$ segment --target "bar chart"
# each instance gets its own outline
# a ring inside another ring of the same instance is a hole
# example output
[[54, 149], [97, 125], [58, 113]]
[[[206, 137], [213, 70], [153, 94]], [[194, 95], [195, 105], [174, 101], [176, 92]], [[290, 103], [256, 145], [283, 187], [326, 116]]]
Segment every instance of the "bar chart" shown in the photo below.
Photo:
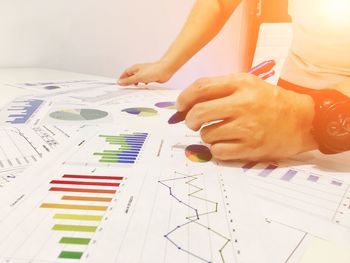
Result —
[[105, 135], [98, 136], [105, 139], [106, 143], [121, 147], [117, 150], [104, 150], [101, 152], [97, 152], [93, 154], [96, 156], [101, 156], [99, 162], [104, 163], [119, 163], [134, 164], [140, 152], [147, 137], [147, 133], [136, 133], [132, 134], [122, 134], [117, 136]]
[[350, 228], [350, 185], [346, 182], [325, 174], [315, 173], [294, 167], [284, 167], [277, 164], [263, 164], [251, 162], [243, 165], [242, 169], [249, 178], [251, 183], [254, 188], [256, 195], [270, 202], [282, 204], [283, 206], [298, 210], [345, 227]]
[[10, 105], [7, 108], [4, 114], [8, 117], [5, 117], [5, 123], [14, 124], [26, 124], [35, 113], [41, 107], [44, 102], [44, 100], [36, 99], [25, 99], [21, 100], [16, 100], [12, 101]]
[[111, 133], [96, 134], [91, 138], [84, 141], [83, 145], [74, 152], [65, 163], [75, 165], [105, 166], [109, 166], [132, 165], [136, 164], [142, 155], [143, 148], [149, 137], [149, 133], [135, 132], [124, 132], [116, 133]]
[[[81, 259], [84, 253], [84, 247], [89, 245], [95, 232], [97, 231], [99, 224], [103, 219], [105, 211], [107, 211], [120, 184], [124, 177], [118, 176], [82, 175], [70, 174], [64, 174], [59, 180], [51, 180], [50, 185], [49, 192], [55, 192], [55, 202], [43, 202], [39, 207], [43, 209], [48, 209], [53, 212], [51, 231], [57, 232], [61, 236], [58, 243], [63, 247], [57, 256], [58, 259], [64, 259], [77, 260]], [[69, 187], [56, 187], [61, 185]], [[64, 249], [69, 246], [69, 250]]]

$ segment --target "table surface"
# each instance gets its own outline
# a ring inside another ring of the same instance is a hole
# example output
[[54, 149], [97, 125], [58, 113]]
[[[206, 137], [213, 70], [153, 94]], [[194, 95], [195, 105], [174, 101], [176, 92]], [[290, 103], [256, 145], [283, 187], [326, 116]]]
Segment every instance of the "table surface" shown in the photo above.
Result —
[[[91, 75], [69, 72], [48, 69], [34, 68], [9, 68], [5, 69], [0, 69], [0, 89], [1, 93], [0, 100], [0, 108], [6, 105], [6, 103], [18, 96], [25, 95], [34, 92], [29, 90], [14, 87], [7, 84], [12, 84], [25, 82], [65, 80], [65, 81], [74, 80], [93, 80], [116, 81], [109, 78]], [[254, 64], [257, 64], [264, 60], [275, 59], [277, 63], [276, 70], [277, 75], [268, 81], [274, 83], [277, 81], [279, 73], [283, 65], [284, 59], [289, 49], [292, 37], [291, 24], [264, 24], [262, 25], [255, 55]], [[317, 240], [310, 247], [301, 262], [304, 263], [324, 263], [329, 262], [346, 263], [350, 262], [350, 249], [323, 241]]]

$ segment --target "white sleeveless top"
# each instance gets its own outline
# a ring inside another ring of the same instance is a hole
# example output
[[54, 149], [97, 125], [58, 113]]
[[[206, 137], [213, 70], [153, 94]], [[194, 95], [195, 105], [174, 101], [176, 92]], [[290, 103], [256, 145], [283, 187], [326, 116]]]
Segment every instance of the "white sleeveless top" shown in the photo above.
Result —
[[290, 51], [281, 74], [281, 78], [292, 83], [303, 86], [317, 89], [326, 88], [341, 82], [350, 81], [350, 0], [289, 0], [289, 12], [293, 21], [293, 29], [294, 37]]

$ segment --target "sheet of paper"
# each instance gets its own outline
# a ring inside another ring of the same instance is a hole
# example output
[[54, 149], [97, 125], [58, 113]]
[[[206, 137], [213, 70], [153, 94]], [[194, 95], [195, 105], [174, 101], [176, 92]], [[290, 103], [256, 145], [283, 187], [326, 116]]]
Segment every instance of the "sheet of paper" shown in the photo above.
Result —
[[[230, 175], [230, 169], [211, 162], [202, 163], [188, 159], [183, 151], [172, 147], [178, 141], [162, 139], [161, 134], [138, 130], [134, 131], [103, 128], [80, 142], [81, 137], [74, 143], [72, 149], [48, 164], [32, 168], [23, 179], [0, 194], [3, 205], [0, 212], [0, 258], [9, 262], [21, 262], [20, 259], [34, 262], [70, 259], [79, 259], [83, 262], [262, 262], [268, 262], [264, 242], [267, 236], [265, 219], [257, 213], [253, 203], [245, 190], [246, 186], [240, 175]], [[129, 148], [135, 146], [128, 157], [110, 158], [111, 153], [124, 147]], [[82, 156], [85, 161], [77, 161], [76, 156]]]
[[[316, 154], [308, 154], [289, 161], [276, 164], [241, 163], [225, 164], [213, 161], [206, 145], [201, 142], [199, 134], [190, 131], [182, 124], [170, 126], [166, 122], [175, 111], [174, 103], [179, 92], [145, 87], [125, 89], [104, 83], [93, 85], [86, 83], [74, 83], [78, 88], [69, 88], [70, 84], [59, 92], [51, 90], [16, 99], [0, 112], [1, 131], [21, 130], [30, 140], [49, 143], [52, 129], [63, 138], [68, 134], [75, 134], [68, 143], [45, 155], [41, 162], [29, 163], [25, 172], [7, 167], [0, 176], [5, 182], [0, 192], [0, 261], [13, 262], [184, 262], [299, 262], [312, 241], [319, 238], [347, 242], [349, 208], [347, 204], [349, 181], [347, 177], [348, 169], [343, 156], [328, 159]], [[0, 141], [0, 146], [13, 149], [15, 145], [24, 152], [26, 143], [19, 141], [17, 133], [13, 145], [7, 145], [8, 140]], [[21, 153], [14, 156], [21, 161]]]

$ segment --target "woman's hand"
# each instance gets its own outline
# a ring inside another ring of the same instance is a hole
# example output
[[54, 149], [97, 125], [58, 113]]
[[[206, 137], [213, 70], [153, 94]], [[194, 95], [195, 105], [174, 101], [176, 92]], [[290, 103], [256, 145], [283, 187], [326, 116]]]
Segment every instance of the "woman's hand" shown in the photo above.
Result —
[[300, 94], [269, 84], [250, 74], [240, 74], [221, 77], [201, 79], [182, 92], [178, 99], [177, 104], [178, 111], [188, 111], [185, 122], [188, 127], [196, 131], [201, 129], [201, 136], [204, 142], [212, 145], [211, 149], [213, 156], [220, 160], [236, 160], [259, 161], [283, 159], [305, 151], [316, 149], [317, 145], [311, 133], [314, 111], [314, 102], [310, 96]]
[[167, 63], [163, 61], [157, 61], [159, 62], [141, 64], [137, 64], [125, 70], [121, 75], [118, 81], [118, 85], [125, 86], [132, 85], [140, 83], [145, 83], [147, 84], [153, 82], [163, 83], [169, 80], [172, 76], [174, 74]]

